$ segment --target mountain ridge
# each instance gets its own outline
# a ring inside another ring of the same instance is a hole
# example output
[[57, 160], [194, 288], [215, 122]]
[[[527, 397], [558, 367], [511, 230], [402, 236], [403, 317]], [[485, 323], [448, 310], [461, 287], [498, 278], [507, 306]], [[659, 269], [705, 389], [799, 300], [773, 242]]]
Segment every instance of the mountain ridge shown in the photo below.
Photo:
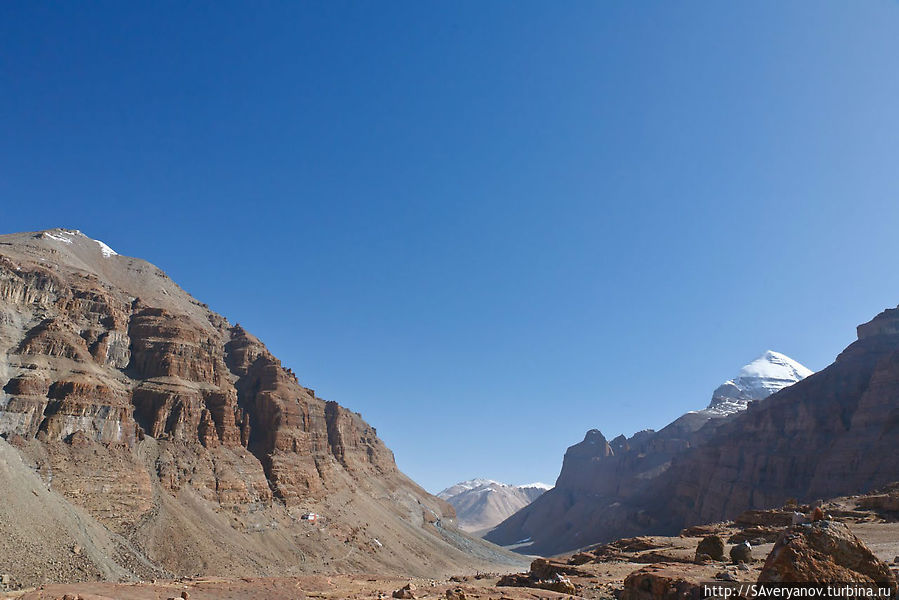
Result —
[[[630, 535], [652, 525], [645, 514], [630, 506], [635, 498], [639, 498], [670, 469], [675, 460], [713, 436], [719, 427], [747, 410], [750, 405], [805, 378], [812, 371], [785, 355], [769, 350], [740, 369], [738, 375], [716, 388], [706, 408], [685, 413], [660, 430], [641, 430], [629, 438], [621, 435], [609, 441], [598, 429], [589, 429], [582, 442], [567, 448], [559, 477], [554, 488], [485, 534], [485, 539], [504, 545], [513, 545], [523, 539], [532, 540], [521, 552], [553, 553], [570, 550], [591, 543]], [[582, 529], [597, 538], [583, 541], [578, 538]], [[557, 526], [560, 515], [564, 515], [564, 525]]]
[[451, 504], [456, 511], [460, 528], [473, 533], [482, 532], [491, 528], [535, 500], [552, 486], [539, 482], [517, 486], [483, 478], [476, 478], [452, 485], [438, 493], [437, 497], [445, 500]]
[[[188, 294], [159, 268], [143, 260], [124, 256], [75, 229], [57, 229], [0, 236], [0, 433], [25, 466], [38, 474], [49, 492], [34, 502], [70, 507], [52, 514], [71, 515], [74, 509], [103, 533], [105, 547], [61, 522], [58, 535], [76, 537], [85, 554], [62, 557], [61, 580], [123, 571], [136, 578], [197, 574], [255, 575], [305, 572], [377, 570], [409, 574], [484, 568], [518, 560], [455, 529], [453, 507], [423, 490], [397, 469], [392, 453], [359, 414], [318, 397], [252, 335]], [[36, 528], [31, 543], [38, 558], [58, 555], [58, 543]], [[2, 510], [26, 510], [10, 499], [0, 511], [0, 534], [16, 540], [16, 530], [6, 525], [22, 519], [19, 511], [4, 520]], [[299, 518], [307, 510], [322, 515], [322, 524], [314, 525]], [[14, 574], [19, 581], [40, 581], [37, 571]], [[1, 488], [14, 495], [15, 469]]]

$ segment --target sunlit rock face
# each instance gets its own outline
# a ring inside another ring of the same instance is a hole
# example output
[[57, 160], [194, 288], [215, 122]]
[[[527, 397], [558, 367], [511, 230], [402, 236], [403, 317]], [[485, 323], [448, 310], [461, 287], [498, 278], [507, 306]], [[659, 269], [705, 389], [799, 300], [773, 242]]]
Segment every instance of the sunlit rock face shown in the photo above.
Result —
[[[451, 523], [455, 512], [447, 503], [428, 494], [397, 470], [392, 453], [360, 415], [316, 396], [255, 337], [190, 296], [156, 266], [121, 254], [75, 230], [53, 230], [0, 236], [0, 434], [43, 479], [50, 492], [83, 509], [102, 526], [131, 540], [118, 567], [138, 576], [208, 573], [276, 574], [293, 565], [322, 566], [334, 556], [349, 558], [335, 568], [347, 570], [393, 568], [426, 573], [437, 565], [472, 565], [471, 539], [443, 536], [435, 524]], [[327, 529], [311, 538], [309, 525], [297, 517], [306, 509], [325, 514]], [[0, 488], [11, 494], [14, 484], [3, 480]]]

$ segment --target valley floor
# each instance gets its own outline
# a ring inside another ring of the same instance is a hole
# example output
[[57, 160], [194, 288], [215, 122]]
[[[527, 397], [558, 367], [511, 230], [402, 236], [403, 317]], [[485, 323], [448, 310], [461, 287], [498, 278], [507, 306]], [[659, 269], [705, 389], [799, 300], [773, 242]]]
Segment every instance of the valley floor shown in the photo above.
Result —
[[[306, 599], [359, 600], [391, 598], [394, 591], [412, 583], [415, 598], [436, 600], [451, 597], [460, 590], [466, 599], [491, 600], [526, 600], [570, 598], [574, 596], [536, 588], [496, 586], [502, 574], [493, 574], [458, 576], [444, 580], [402, 579], [372, 575], [344, 575], [277, 578], [190, 578], [180, 580], [130, 583], [92, 582], [72, 584], [50, 584], [36, 589], [13, 592], [3, 597], [24, 600], [60, 600], [66, 596], [83, 600], [156, 600], [181, 597], [184, 591], [190, 600], [302, 600]], [[628, 575], [640, 569], [648, 569], [662, 576], [683, 576], [700, 581], [713, 581], [728, 572], [738, 581], [754, 582], [758, 577], [764, 558], [773, 546], [771, 542], [754, 547], [755, 561], [745, 569], [724, 563], [694, 564], [693, 558], [700, 536], [656, 537], [637, 538], [650, 549], [628, 550], [626, 544], [618, 557], [577, 566], [578, 574], [572, 574], [569, 579], [578, 587], [577, 598], [594, 599], [613, 599]], [[882, 560], [890, 562], [899, 555], [899, 523], [861, 522], [851, 524], [852, 531]], [[724, 528], [721, 533], [726, 533], [739, 528]]]
[[[621, 540], [589, 548], [585, 553], [558, 557], [551, 561], [536, 561], [559, 571], [576, 589], [575, 593], [564, 593], [531, 587], [509, 586], [510, 581], [526, 585], [527, 574], [506, 576], [517, 571], [510, 566], [506, 572], [457, 575], [450, 578], [430, 579], [357, 574], [312, 575], [293, 577], [266, 577], [225, 578], [205, 577], [125, 583], [95, 582], [44, 585], [33, 589], [10, 592], [4, 597], [26, 600], [161, 600], [184, 598], [195, 600], [301, 600], [309, 598], [333, 600], [360, 600], [390, 598], [405, 586], [412, 584], [412, 595], [401, 596], [421, 599], [480, 600], [523, 600], [581, 598], [595, 600], [621, 597], [627, 576], [639, 571], [664, 587], [677, 581], [700, 582], [727, 580], [741, 582], [757, 582], [763, 564], [793, 509], [748, 511], [733, 521], [689, 528], [676, 537], [646, 536]], [[873, 499], [892, 504], [897, 498], [897, 487], [890, 495], [843, 498], [829, 502], [824, 506], [829, 518], [846, 523], [854, 534], [881, 560], [890, 564], [894, 574], [899, 570], [899, 524], [896, 512], [869, 508]], [[730, 545], [752, 538], [752, 562], [736, 566], [728, 561], [696, 560], [697, 545], [706, 535], [718, 535]]]

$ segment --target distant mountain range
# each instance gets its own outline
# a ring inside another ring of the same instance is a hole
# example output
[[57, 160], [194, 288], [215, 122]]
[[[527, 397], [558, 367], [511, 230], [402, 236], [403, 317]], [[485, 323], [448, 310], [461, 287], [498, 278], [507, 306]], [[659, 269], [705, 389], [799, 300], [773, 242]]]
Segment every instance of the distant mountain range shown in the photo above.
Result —
[[476, 478], [456, 484], [438, 493], [437, 497], [445, 500], [455, 508], [457, 515], [457, 524], [461, 529], [474, 533], [483, 532], [493, 527], [532, 502], [553, 486], [540, 482], [516, 486], [487, 479]]
[[666, 497], [670, 490], [655, 488], [676, 461], [715, 437], [721, 427], [746, 412], [749, 407], [813, 374], [811, 370], [783, 354], [769, 350], [742, 368], [736, 377], [725, 382], [714, 391], [711, 401], [706, 408], [686, 413], [658, 432], [651, 430], [640, 431], [628, 439], [623, 434], [609, 441], [596, 429], [588, 431], [583, 441], [569, 448], [565, 454], [562, 470], [554, 488], [483, 536], [500, 545], [514, 545], [526, 539], [530, 543], [517, 549], [527, 553], [552, 554], [577, 548], [591, 543], [658, 529], [659, 519], [649, 514], [642, 506]]

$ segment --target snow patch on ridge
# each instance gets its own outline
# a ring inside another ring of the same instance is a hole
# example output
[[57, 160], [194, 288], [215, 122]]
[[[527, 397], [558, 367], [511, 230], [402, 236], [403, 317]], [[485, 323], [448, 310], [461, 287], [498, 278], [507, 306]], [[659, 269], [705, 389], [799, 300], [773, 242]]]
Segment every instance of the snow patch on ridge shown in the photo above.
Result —
[[119, 254], [116, 252], [106, 244], [99, 240], [92, 240], [100, 246], [100, 250], [104, 257], [108, 258], [112, 256], [116, 256]]
[[76, 237], [80, 237], [97, 244], [102, 255], [106, 258], [119, 255], [118, 253], [102, 241], [90, 238], [84, 234], [79, 230], [58, 228], [50, 230], [44, 231], [40, 233], [39, 237], [71, 245]]
[[49, 239], [60, 242], [68, 244], [72, 244], [72, 239], [63, 235], [59, 235], [49, 232], [43, 232], [42, 236]]

